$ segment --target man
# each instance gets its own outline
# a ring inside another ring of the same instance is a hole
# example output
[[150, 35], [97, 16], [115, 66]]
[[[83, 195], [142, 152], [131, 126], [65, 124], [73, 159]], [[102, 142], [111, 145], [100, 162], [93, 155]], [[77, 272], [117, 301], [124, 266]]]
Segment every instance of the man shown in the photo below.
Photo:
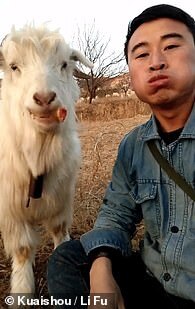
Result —
[[[144, 302], [145, 307], [156, 308], [160, 306], [170, 308], [195, 308], [195, 206], [193, 200], [168, 175], [160, 166], [154, 158], [148, 146], [148, 141], [153, 140], [161, 153], [169, 162], [187, 181], [194, 189], [195, 183], [195, 110], [194, 106], [195, 88], [195, 22], [193, 18], [179, 8], [163, 4], [148, 8], [133, 20], [129, 26], [125, 46], [125, 55], [128, 63], [132, 86], [140, 100], [150, 105], [152, 113], [151, 119], [146, 123], [138, 127], [125, 136], [120, 145], [116, 162], [113, 171], [112, 179], [106, 192], [103, 203], [93, 229], [82, 236], [80, 240], [73, 240], [59, 246], [50, 258], [48, 269], [48, 285], [50, 294], [71, 295], [84, 295], [90, 293], [97, 295], [113, 295], [115, 301], [106, 308], [131, 309], [135, 303], [137, 307]], [[145, 229], [144, 240], [140, 247], [140, 253], [132, 253], [131, 240], [136, 230], [136, 225], [143, 219]], [[82, 304], [77, 304], [77, 308], [83, 308]]]

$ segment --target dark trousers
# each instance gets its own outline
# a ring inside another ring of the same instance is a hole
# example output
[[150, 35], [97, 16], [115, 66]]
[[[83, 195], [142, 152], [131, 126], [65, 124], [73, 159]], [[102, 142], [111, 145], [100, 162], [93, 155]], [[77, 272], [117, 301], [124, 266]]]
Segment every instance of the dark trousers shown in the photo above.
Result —
[[[55, 307], [64, 308], [87, 308], [89, 291], [89, 276], [90, 264], [88, 259], [79, 240], [71, 240], [58, 246], [50, 258], [48, 264], [48, 272], [47, 276], [48, 282], [48, 290], [50, 295], [59, 300], [59, 303], [54, 303]], [[145, 267], [139, 255], [140, 254], [134, 254], [129, 258], [120, 258], [116, 261], [113, 262], [113, 274], [120, 288], [124, 298], [126, 309], [144, 307], [148, 307], [151, 309], [160, 307], [176, 309], [195, 309], [195, 303], [191, 301], [176, 297], [167, 293], [156, 279], [147, 274]], [[103, 302], [105, 298], [110, 299], [108, 295], [100, 295]], [[67, 301], [68, 305], [64, 304], [63, 307], [63, 299]], [[103, 306], [102, 308], [109, 308], [109, 304], [107, 307]], [[72, 301], [72, 306], [70, 305], [70, 301]]]

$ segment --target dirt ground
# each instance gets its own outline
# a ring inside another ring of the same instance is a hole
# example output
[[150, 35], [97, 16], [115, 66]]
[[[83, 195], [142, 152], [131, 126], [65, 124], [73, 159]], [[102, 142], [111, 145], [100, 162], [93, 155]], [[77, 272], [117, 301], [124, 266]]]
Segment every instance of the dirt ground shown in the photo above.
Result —
[[[115, 160], [119, 143], [125, 133], [126, 133], [139, 124], [144, 122], [150, 117], [139, 115], [133, 118], [119, 119], [105, 122], [101, 121], [91, 122], [84, 121], [79, 123], [79, 131], [82, 147], [82, 166], [80, 170], [76, 191], [74, 206], [74, 219], [71, 231], [72, 237], [77, 238], [83, 233], [92, 228], [106, 188], [111, 177], [112, 167]], [[34, 271], [36, 280], [36, 289], [37, 297], [46, 295], [47, 291], [46, 277], [47, 261], [50, 254], [52, 253], [53, 245], [49, 237], [45, 232], [41, 230], [42, 238], [40, 245], [37, 251]], [[0, 239], [0, 309], [7, 308], [4, 302], [5, 296], [9, 295], [10, 265], [10, 260], [5, 257], [1, 237]], [[136, 237], [139, 238], [139, 234], [142, 234], [142, 226], [141, 226]], [[135, 242], [137, 241], [135, 237]]]

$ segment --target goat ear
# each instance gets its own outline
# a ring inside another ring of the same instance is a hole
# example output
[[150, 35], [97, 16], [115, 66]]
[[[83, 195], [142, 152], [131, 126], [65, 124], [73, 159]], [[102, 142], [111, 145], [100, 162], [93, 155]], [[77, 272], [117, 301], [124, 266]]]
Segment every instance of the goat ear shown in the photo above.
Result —
[[76, 78], [83, 79], [90, 79], [90, 75], [86, 74], [78, 69], [79, 68], [75, 68], [73, 74]]
[[0, 47], [0, 69], [4, 68], [3, 67], [4, 62], [4, 58]]
[[77, 50], [74, 50], [73, 48], [72, 53], [70, 57], [71, 60], [78, 61], [80, 62], [87, 67], [91, 68], [92, 70], [93, 66], [93, 63], [87, 59], [84, 55]]

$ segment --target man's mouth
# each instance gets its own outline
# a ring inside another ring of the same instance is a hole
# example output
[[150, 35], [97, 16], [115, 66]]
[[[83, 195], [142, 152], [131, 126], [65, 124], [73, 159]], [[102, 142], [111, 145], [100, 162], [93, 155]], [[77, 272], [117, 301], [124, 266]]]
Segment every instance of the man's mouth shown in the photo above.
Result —
[[152, 77], [148, 80], [148, 82], [150, 87], [154, 88], [158, 88], [165, 87], [167, 86], [169, 81], [168, 76], [164, 75], [157, 75]]
[[168, 80], [168, 76], [166, 75], [156, 75], [152, 77], [151, 77], [148, 82], [151, 84], [162, 80]]

